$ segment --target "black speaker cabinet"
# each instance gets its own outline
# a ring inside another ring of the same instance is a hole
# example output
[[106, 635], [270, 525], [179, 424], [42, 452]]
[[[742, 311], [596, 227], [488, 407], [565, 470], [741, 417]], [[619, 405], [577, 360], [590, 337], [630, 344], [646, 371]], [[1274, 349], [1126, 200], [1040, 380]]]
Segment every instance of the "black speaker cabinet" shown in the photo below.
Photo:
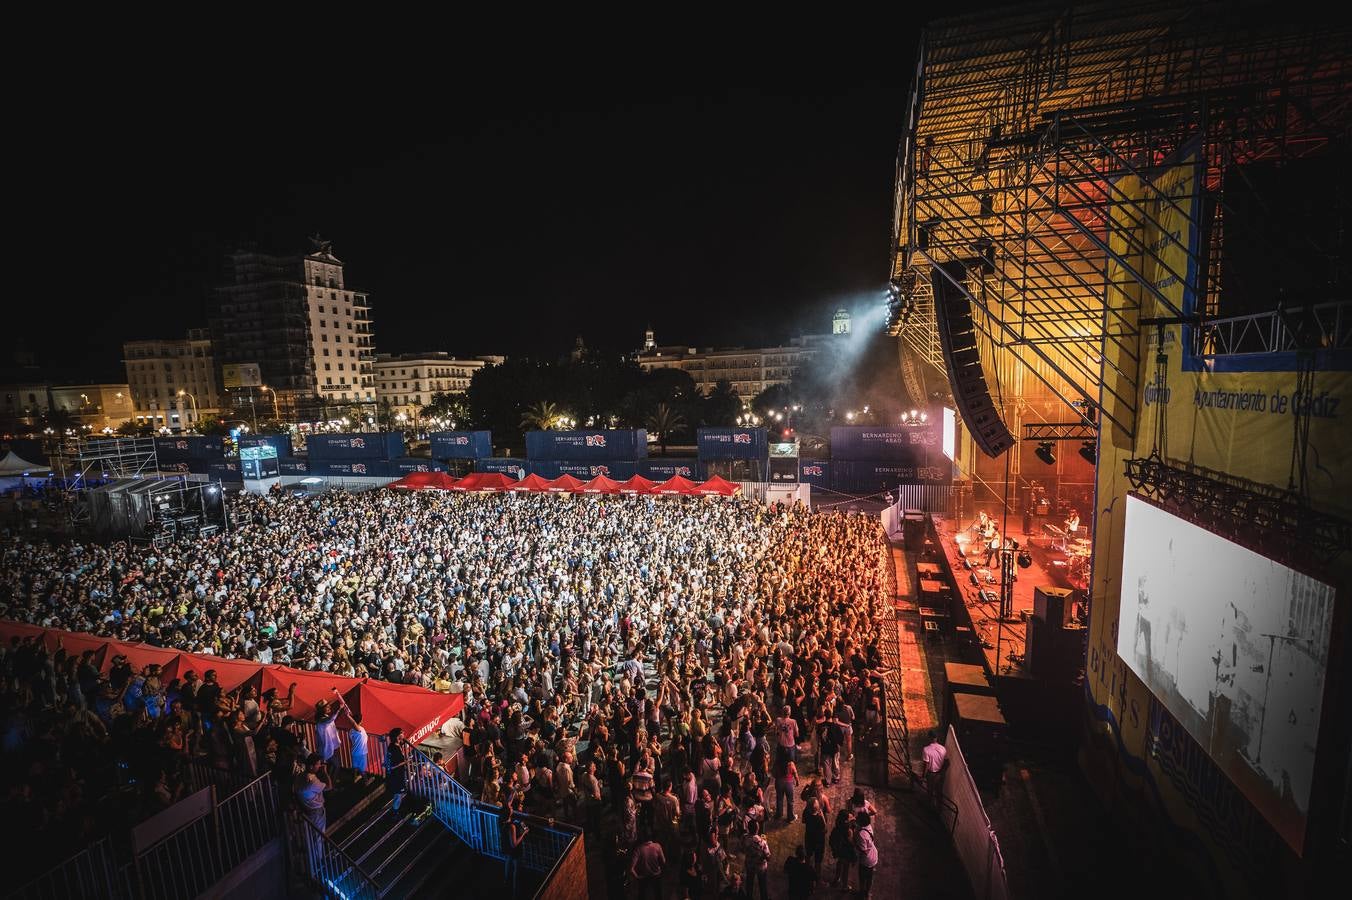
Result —
[[1062, 627], [1070, 624], [1073, 607], [1073, 594], [1072, 590], [1045, 586], [1035, 587], [1033, 615], [1053, 627]]

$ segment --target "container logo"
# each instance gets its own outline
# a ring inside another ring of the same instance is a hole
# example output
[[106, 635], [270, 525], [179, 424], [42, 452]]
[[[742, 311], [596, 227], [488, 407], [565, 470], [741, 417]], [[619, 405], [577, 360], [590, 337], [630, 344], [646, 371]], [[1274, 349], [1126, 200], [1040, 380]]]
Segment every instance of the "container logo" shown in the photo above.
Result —
[[366, 474], [366, 465], [361, 463], [353, 463], [351, 466], [351, 470], [353, 474]]
[[732, 442], [736, 444], [752, 444], [750, 433], [737, 433], [733, 435]]
[[604, 435], [598, 435], [589, 435], [585, 436], [585, 446], [590, 447], [597, 447], [604, 448], [606, 445], [606, 440]]
[[469, 441], [468, 437], [464, 436], [458, 436], [453, 438], [451, 442], [456, 445], [468, 445]]
[[802, 467], [802, 475], [819, 476], [823, 476], [824, 474], [823, 467], [819, 465], [811, 465]]
[[364, 439], [359, 437], [354, 437], [350, 439], [350, 447], [354, 449], [365, 449], [366, 444]]
[[687, 466], [674, 467], [674, 474], [682, 476], [690, 476], [692, 472], [691, 468]]
[[610, 472], [608, 466], [602, 465], [590, 466], [590, 473], [593, 477], [598, 476], [609, 476]]
[[174, 448], [180, 450], [185, 450], [189, 449], [189, 442], [185, 440], [179, 440], [174, 442]]

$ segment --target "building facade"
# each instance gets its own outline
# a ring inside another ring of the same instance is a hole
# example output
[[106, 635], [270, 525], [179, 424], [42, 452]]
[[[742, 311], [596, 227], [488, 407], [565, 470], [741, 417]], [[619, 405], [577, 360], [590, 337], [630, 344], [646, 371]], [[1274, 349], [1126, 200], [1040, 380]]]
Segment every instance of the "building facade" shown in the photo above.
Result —
[[124, 383], [100, 383], [52, 386], [50, 390], [51, 409], [66, 412], [85, 432], [97, 432], [118, 427], [134, 417], [134, 408], [129, 385]]
[[[316, 421], [325, 417], [325, 410], [356, 405], [369, 406], [369, 415], [374, 415], [376, 390], [373, 372], [374, 338], [368, 294], [345, 285], [344, 263], [332, 254], [331, 242], [314, 237], [308, 254], [292, 256], [265, 254], [252, 249], [238, 251], [227, 257], [225, 281], [215, 290], [211, 329], [218, 365], [258, 364], [262, 382], [274, 395], [280, 416], [291, 420]], [[258, 385], [227, 389], [223, 399], [230, 408], [249, 408], [253, 399], [266, 408], [270, 400]]]
[[156, 339], [132, 341], [124, 343], [124, 362], [133, 405], [133, 419], [156, 429], [167, 427], [173, 430], [195, 428], [201, 420], [217, 414], [221, 408], [221, 393], [210, 336], [207, 329], [191, 329], [184, 339]]
[[700, 348], [675, 345], [658, 346], [651, 328], [646, 331], [643, 347], [636, 358], [644, 372], [667, 367], [688, 371], [703, 394], [710, 394], [720, 380], [727, 380], [740, 397], [749, 399], [772, 386], [787, 383], [831, 345], [831, 341], [839, 337], [848, 338], [850, 332], [849, 315], [843, 310], [838, 310], [833, 321], [833, 335], [805, 335], [791, 339], [787, 345], [759, 348]]
[[421, 408], [431, 402], [435, 393], [464, 394], [474, 373], [486, 366], [503, 363], [505, 356], [483, 356], [465, 359], [456, 358], [445, 352], [428, 352], [397, 355], [379, 354], [374, 364], [377, 401], [383, 408], [387, 400], [393, 416], [403, 415], [408, 421], [417, 421]]

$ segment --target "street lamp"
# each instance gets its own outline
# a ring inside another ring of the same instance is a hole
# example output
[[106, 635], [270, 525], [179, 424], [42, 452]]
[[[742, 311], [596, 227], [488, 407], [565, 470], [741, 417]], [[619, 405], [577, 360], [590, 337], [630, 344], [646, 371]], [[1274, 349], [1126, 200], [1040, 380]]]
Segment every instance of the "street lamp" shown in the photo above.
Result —
[[271, 393], [274, 412], [274, 420], [280, 423], [281, 421], [278, 409], [278, 402], [276, 392], [272, 389], [265, 385], [261, 385], [260, 390]]
[[187, 396], [192, 403], [194, 428], [199, 419], [198, 408], [194, 395], [184, 389], [181, 389], [177, 392], [179, 397]]

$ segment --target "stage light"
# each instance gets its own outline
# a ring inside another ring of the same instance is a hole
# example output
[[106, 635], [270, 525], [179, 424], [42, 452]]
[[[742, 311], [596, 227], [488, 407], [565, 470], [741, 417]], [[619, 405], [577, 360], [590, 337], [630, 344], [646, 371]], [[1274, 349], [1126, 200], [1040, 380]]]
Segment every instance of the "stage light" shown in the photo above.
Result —
[[1097, 459], [1096, 444], [1092, 441], [1085, 440], [1082, 444], [1078, 451], [1081, 456], [1092, 465], [1096, 465]]
[[1017, 559], [1017, 563], [1020, 568], [1027, 569], [1032, 565], [1033, 559], [1031, 553], [1027, 550], [1023, 550], [1018, 553]]
[[1053, 451], [1053, 442], [1049, 441], [1043, 441], [1039, 443], [1035, 452], [1038, 458], [1048, 465], [1054, 465], [1057, 460]]

